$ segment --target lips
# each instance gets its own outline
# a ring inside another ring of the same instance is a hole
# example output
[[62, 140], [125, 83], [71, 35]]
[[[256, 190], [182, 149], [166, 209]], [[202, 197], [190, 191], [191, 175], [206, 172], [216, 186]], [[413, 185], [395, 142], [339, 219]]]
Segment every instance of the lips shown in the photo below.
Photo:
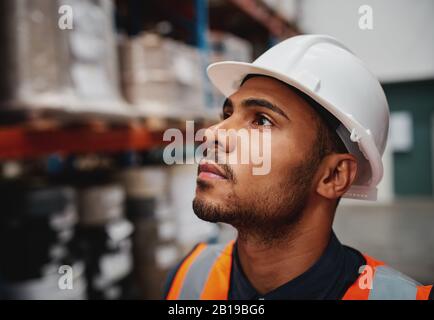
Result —
[[204, 179], [214, 179], [218, 180], [227, 179], [227, 177], [223, 171], [216, 164], [207, 162], [206, 163], [202, 163], [199, 165], [198, 176], [199, 178]]

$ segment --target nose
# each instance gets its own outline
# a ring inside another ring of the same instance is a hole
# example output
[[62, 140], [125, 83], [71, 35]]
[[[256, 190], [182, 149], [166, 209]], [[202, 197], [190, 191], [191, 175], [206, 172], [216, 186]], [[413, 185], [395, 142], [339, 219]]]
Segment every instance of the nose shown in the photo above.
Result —
[[236, 149], [236, 143], [237, 139], [236, 134], [236, 129], [230, 127], [227, 122], [228, 121], [224, 120], [206, 129], [205, 133], [206, 145], [208, 150], [212, 150], [215, 149], [214, 152], [218, 153], [222, 152], [228, 154], [232, 152]]

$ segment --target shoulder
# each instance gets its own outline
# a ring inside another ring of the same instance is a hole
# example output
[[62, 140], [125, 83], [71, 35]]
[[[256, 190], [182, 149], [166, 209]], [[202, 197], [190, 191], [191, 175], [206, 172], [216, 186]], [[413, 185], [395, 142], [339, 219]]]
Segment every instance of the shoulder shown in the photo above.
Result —
[[354, 284], [350, 288], [344, 298], [351, 299], [387, 300], [399, 299], [400, 300], [424, 300], [433, 298], [432, 286], [423, 286], [418, 282], [402, 273], [388, 266], [383, 262], [367, 255], [363, 255], [366, 261], [365, 265], [361, 267], [359, 271], [360, 275]]

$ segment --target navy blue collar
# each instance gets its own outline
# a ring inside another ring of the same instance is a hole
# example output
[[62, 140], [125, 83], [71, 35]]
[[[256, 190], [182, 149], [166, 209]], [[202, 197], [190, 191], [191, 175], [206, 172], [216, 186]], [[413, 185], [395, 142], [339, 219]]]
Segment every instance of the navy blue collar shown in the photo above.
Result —
[[305, 272], [297, 277], [272, 291], [264, 295], [260, 295], [251, 284], [245, 275], [241, 267], [238, 256], [236, 243], [235, 242], [233, 253], [233, 267], [231, 273], [231, 282], [229, 295], [229, 299], [253, 300], [258, 299], [294, 299], [298, 300], [303, 299], [341, 299], [349, 287], [355, 282], [359, 275], [358, 271], [360, 267], [366, 263], [362, 254], [356, 250], [342, 245], [333, 232], [330, 240], [323, 254], [315, 264]]

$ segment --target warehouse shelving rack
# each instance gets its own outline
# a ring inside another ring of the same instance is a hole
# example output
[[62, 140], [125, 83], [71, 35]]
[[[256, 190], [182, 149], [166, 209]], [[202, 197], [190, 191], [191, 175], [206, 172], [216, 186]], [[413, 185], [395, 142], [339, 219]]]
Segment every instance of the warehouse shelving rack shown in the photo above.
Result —
[[46, 129], [42, 130], [18, 125], [19, 126], [4, 127], [0, 128], [0, 159], [11, 159], [32, 158], [51, 154], [55, 153], [64, 155], [97, 152], [105, 152], [110, 153], [128, 150], [143, 150], [158, 146], [162, 144], [162, 135], [158, 132], [153, 132], [144, 127], [131, 128], [127, 126], [116, 128], [99, 129], [92, 126], [66, 128], [58, 129]]
[[[63, 125], [63, 117], [54, 118], [54, 125], [52, 125], [53, 117], [49, 118], [47, 127], [44, 121], [26, 122], [4, 125], [0, 125], [0, 160], [17, 159], [29, 159], [52, 154], [60, 154], [64, 155], [100, 152], [112, 153], [135, 150], [140, 151], [163, 146], [163, 141], [162, 137], [164, 129], [169, 127], [169, 123], [174, 124], [165, 117], [148, 116], [144, 114], [137, 115], [133, 113], [119, 117], [120, 121], [111, 121], [114, 117], [101, 110], [98, 115], [92, 117], [92, 121], [85, 120], [80, 123], [80, 118], [85, 119], [89, 116], [84, 112], [73, 114], [79, 125]], [[238, 7], [240, 11], [261, 26], [273, 37], [288, 35], [296, 33], [296, 29], [288, 23], [283, 21], [276, 12], [273, 12], [260, 1], [252, 0], [227, 0], [222, 12], [226, 12], [234, 7]], [[214, 1], [190, 0], [191, 9], [195, 14], [192, 21], [188, 22], [189, 32], [193, 35], [192, 41], [198, 48], [204, 52], [208, 50], [207, 46], [206, 35], [208, 31], [208, 25], [212, 23], [212, 18], [208, 15]], [[156, 129], [149, 125], [150, 122], [157, 122], [161, 125]], [[144, 18], [136, 13], [131, 19]], [[137, 1], [131, 0], [129, 4], [133, 6]], [[201, 119], [205, 126], [209, 120]], [[135, 21], [136, 26], [140, 25], [140, 21]], [[185, 6], [185, 2], [178, 2], [181, 4]], [[178, 127], [181, 120], [178, 119]]]

